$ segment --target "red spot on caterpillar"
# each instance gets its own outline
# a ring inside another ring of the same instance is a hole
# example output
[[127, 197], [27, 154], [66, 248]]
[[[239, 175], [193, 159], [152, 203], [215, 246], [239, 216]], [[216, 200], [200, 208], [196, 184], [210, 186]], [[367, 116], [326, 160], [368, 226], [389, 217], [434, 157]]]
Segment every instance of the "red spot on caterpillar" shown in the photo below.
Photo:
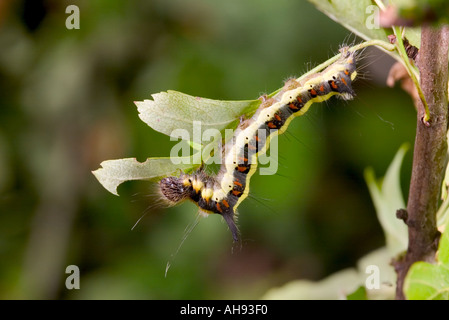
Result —
[[325, 85], [321, 85], [320, 87], [320, 91], [323, 92], [325, 91], [324, 86]]
[[341, 78], [341, 80], [347, 87], [347, 83], [345, 79], [343, 78]]
[[242, 194], [242, 192], [237, 190], [232, 190], [232, 194], [235, 196], [238, 196]]
[[225, 207], [229, 208], [229, 206], [228, 202], [224, 199], [223, 198], [222, 202], [225, 206]]
[[219, 203], [216, 203], [216, 207], [219, 212], [222, 213], [222, 210]]
[[239, 157], [239, 161], [242, 162], [248, 162], [248, 158], [244, 157]]
[[317, 96], [317, 94], [316, 90], [312, 89], [309, 90], [311, 91], [309, 91], [312, 96]]
[[277, 114], [274, 115], [277, 121], [281, 121], [281, 117]]
[[334, 82], [336, 81], [331, 81], [331, 83], [330, 83], [332, 88], [336, 90], [337, 88], [338, 90], [338, 87], [336, 83]]
[[243, 186], [237, 179], [235, 182], [234, 180], [234, 185], [241, 187], [243, 187]]
[[268, 121], [267, 126], [272, 129], [276, 129], [277, 128], [275, 124], [271, 122], [269, 122]]
[[[299, 108], [292, 103], [290, 103], [289, 106], [290, 109], [294, 110], [298, 110]], [[298, 99], [300, 99], [299, 96]]]
[[303, 103], [302, 98], [301, 100], [301, 96], [297, 96], [297, 98], [296, 98], [299, 103]]
[[260, 139], [257, 135], [253, 137], [255, 138], [254, 139], [258, 142], [260, 141]]
[[345, 75], [349, 76], [349, 71], [347, 69], [344, 71]]
[[238, 171], [243, 172], [245, 172], [247, 169], [247, 167], [243, 166], [237, 166]]

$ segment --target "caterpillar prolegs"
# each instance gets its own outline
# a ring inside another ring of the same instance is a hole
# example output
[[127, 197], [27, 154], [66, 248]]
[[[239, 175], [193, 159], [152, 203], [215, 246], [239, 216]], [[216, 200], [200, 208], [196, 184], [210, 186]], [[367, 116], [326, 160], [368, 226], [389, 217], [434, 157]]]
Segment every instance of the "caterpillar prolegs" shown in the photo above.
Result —
[[[293, 118], [305, 114], [313, 103], [327, 100], [335, 95], [347, 100], [352, 99], [355, 95], [352, 86], [352, 82], [357, 76], [355, 51], [351, 51], [347, 46], [341, 50], [341, 58], [318, 74], [314, 74], [304, 79], [301, 83], [295, 80], [288, 80], [281, 91], [271, 98], [263, 97], [263, 101], [253, 117], [240, 123], [239, 129], [232, 139], [232, 148], [228, 148], [218, 174], [214, 176], [206, 174], [202, 168], [192, 174], [183, 173], [178, 177], [173, 176], [162, 179], [159, 184], [161, 195], [171, 203], [175, 204], [188, 199], [197, 204], [201, 211], [207, 214], [215, 213], [222, 215], [229, 227], [234, 241], [238, 241], [239, 233], [236, 223], [237, 208], [244, 199], [248, 196], [250, 179], [256, 170], [259, 156], [267, 151], [272, 137], [285, 131]], [[265, 135], [264, 140], [260, 137]]]

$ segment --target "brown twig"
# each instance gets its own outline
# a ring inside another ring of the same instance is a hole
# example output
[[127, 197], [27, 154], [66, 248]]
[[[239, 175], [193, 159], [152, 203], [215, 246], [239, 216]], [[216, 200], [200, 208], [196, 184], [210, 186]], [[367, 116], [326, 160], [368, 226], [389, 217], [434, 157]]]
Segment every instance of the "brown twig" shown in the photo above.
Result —
[[[404, 257], [394, 263], [395, 268], [398, 276], [397, 283], [396, 299], [405, 299], [403, 288], [404, 279], [411, 265], [417, 261], [434, 261], [439, 235], [436, 225], [436, 214], [438, 206], [440, 188], [446, 159], [447, 147], [446, 135], [448, 127], [448, 99], [447, 95], [448, 67], [449, 27], [445, 26], [437, 29], [429, 26], [422, 26], [419, 68], [420, 72], [420, 84], [430, 109], [430, 126], [423, 125], [422, 116], [418, 111], [417, 127], [414, 150], [412, 174], [405, 222], [408, 226], [409, 240], [407, 253]], [[418, 106], [417, 110], [423, 110], [423, 106]]]

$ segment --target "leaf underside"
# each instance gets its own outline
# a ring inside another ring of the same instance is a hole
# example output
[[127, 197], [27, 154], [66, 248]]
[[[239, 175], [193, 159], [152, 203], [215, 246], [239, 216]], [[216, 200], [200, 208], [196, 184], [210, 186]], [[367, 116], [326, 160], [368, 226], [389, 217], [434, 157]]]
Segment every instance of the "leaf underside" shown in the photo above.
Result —
[[[179, 175], [179, 170], [186, 171], [192, 170], [199, 165], [191, 164], [179, 164], [175, 165], [170, 158], [152, 158], [148, 159], [144, 162], [140, 162], [133, 158], [127, 158], [123, 159], [102, 161], [100, 168], [92, 172], [100, 183], [110, 192], [117, 196], [118, 194], [117, 187], [125, 181], [136, 180], [149, 180], [147, 181], [157, 180], [168, 175]], [[182, 160], [184, 158], [178, 158]]]

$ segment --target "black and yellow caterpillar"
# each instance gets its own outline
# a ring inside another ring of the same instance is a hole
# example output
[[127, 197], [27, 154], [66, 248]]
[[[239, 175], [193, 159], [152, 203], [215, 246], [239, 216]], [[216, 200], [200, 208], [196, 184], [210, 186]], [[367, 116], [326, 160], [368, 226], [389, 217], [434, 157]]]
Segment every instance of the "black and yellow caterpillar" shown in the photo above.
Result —
[[257, 157], [266, 152], [273, 136], [284, 132], [293, 118], [305, 114], [313, 103], [327, 100], [335, 95], [347, 100], [352, 99], [355, 95], [351, 85], [357, 75], [356, 66], [356, 53], [345, 46], [341, 51], [341, 58], [318, 74], [314, 74], [299, 82], [295, 80], [288, 80], [281, 91], [271, 98], [263, 97], [263, 101], [253, 117], [240, 123], [239, 127], [232, 139], [233, 146], [226, 153], [218, 175], [207, 175], [202, 168], [191, 174], [182, 173], [179, 177], [171, 176], [163, 179], [158, 183], [162, 196], [172, 204], [176, 204], [187, 199], [197, 204], [201, 211], [207, 214], [216, 213], [222, 215], [231, 230], [234, 242], [239, 240], [239, 233], [236, 223], [236, 209], [244, 199], [248, 196], [250, 179], [257, 167]]

